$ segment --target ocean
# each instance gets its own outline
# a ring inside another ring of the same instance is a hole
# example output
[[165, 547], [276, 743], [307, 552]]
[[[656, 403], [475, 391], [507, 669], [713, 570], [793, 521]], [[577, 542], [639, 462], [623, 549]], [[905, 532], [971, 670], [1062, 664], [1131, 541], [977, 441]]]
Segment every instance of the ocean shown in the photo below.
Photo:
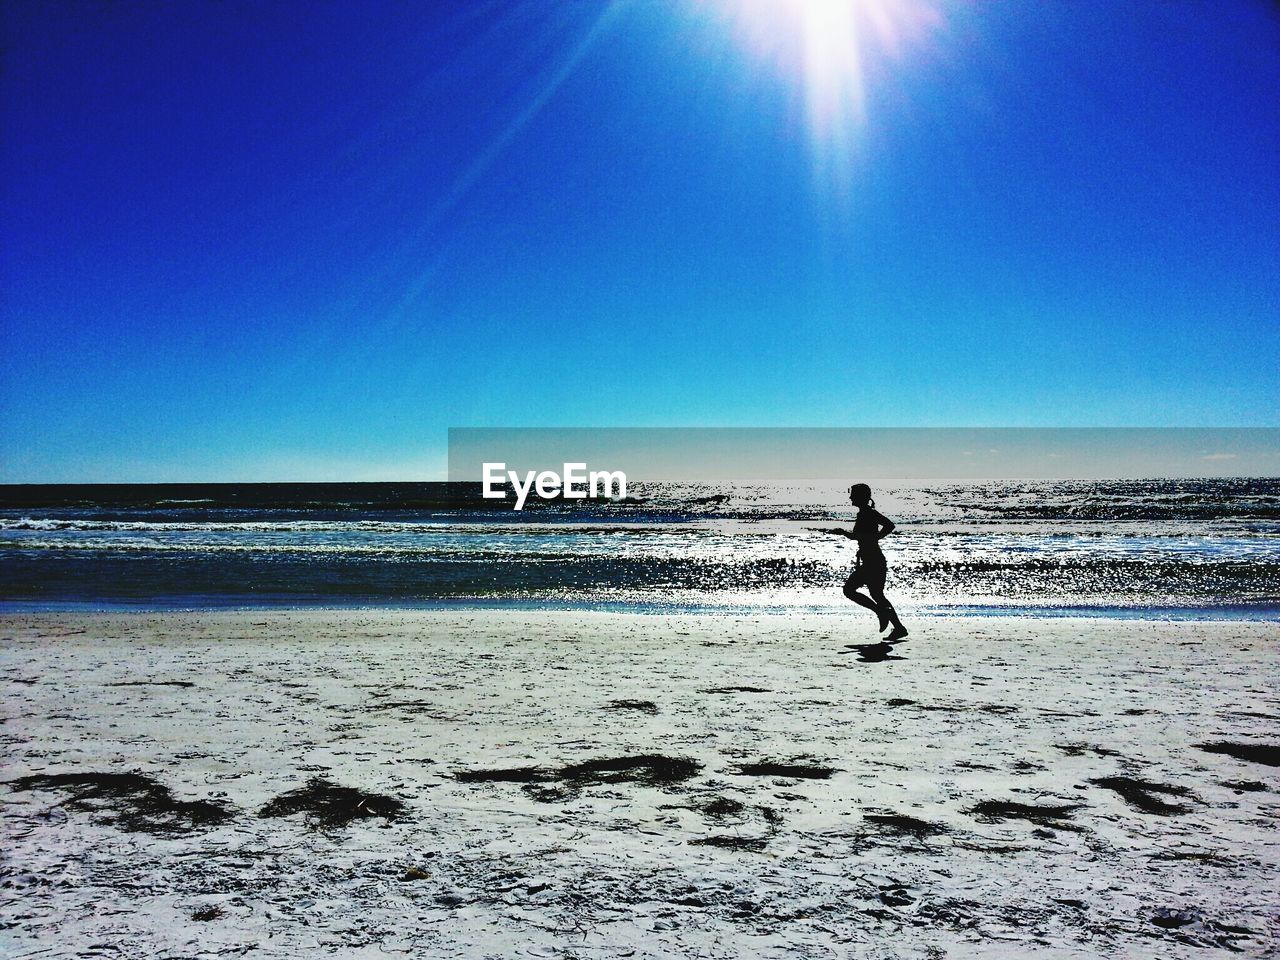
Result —
[[[853, 523], [843, 480], [800, 483], [717, 484], [631, 483], [624, 501], [531, 501], [523, 512], [479, 497], [479, 485], [435, 483], [0, 485], [0, 603], [8, 608], [113, 607], [191, 608], [270, 605], [417, 606], [463, 605], [675, 611], [857, 611], [840, 592], [855, 559], [856, 545], [823, 530]], [[874, 482], [876, 506], [899, 526], [882, 544], [891, 567], [887, 592], [903, 612], [1075, 614], [1280, 619], [1280, 478], [1210, 480]]]

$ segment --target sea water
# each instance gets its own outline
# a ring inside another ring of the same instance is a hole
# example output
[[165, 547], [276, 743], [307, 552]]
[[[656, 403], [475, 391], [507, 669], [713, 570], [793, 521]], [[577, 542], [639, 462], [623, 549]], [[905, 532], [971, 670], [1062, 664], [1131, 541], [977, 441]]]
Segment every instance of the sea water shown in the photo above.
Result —
[[[284, 604], [375, 605], [497, 605], [646, 610], [797, 610], [853, 612], [839, 588], [855, 562], [856, 544], [829, 531], [853, 523], [844, 482], [691, 484], [631, 482], [626, 500], [531, 502], [521, 513], [479, 496], [479, 485], [432, 483], [80, 485], [0, 486], [0, 601], [8, 608], [135, 605], [173, 607]], [[948, 613], [996, 612], [1271, 618], [1280, 617], [1280, 479], [1215, 480], [882, 482], [874, 484], [877, 508], [899, 526], [882, 544], [889, 563], [888, 595], [903, 609]]]

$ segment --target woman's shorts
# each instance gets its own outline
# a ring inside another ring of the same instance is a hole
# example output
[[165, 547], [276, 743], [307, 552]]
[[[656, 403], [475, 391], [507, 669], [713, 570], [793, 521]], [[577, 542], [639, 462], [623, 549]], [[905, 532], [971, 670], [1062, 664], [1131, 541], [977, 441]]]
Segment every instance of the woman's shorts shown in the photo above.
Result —
[[882, 553], [869, 556], [860, 556], [858, 564], [847, 579], [844, 588], [846, 592], [864, 586], [872, 589], [883, 590], [887, 575], [887, 562]]

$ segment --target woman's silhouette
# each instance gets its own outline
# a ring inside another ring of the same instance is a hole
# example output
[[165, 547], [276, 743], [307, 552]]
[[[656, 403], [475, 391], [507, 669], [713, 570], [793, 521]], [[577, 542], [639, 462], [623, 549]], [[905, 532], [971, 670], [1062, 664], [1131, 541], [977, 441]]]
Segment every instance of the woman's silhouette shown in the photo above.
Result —
[[[894, 629], [884, 639], [887, 644], [903, 640], [909, 635], [883, 591], [887, 574], [887, 563], [878, 541], [895, 530], [895, 524], [886, 518], [875, 509], [870, 487], [864, 483], [856, 483], [849, 488], [850, 502], [859, 509], [852, 531], [840, 529], [832, 531], [858, 541], [857, 565], [844, 584], [843, 591], [848, 599], [876, 612], [880, 621], [880, 631], [892, 624]], [[866, 588], [869, 597], [857, 592], [862, 587]]]

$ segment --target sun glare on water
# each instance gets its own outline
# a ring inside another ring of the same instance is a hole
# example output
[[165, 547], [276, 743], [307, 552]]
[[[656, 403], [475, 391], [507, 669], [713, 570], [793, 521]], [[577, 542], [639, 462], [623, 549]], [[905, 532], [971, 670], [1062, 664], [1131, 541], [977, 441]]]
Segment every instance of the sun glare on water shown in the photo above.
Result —
[[943, 23], [938, 4], [925, 0], [718, 0], [754, 54], [772, 63], [802, 88], [808, 133], [813, 154], [815, 178], [844, 192], [848, 187], [850, 161], [860, 133], [867, 121], [869, 88], [876, 76], [904, 59], [912, 49]]

